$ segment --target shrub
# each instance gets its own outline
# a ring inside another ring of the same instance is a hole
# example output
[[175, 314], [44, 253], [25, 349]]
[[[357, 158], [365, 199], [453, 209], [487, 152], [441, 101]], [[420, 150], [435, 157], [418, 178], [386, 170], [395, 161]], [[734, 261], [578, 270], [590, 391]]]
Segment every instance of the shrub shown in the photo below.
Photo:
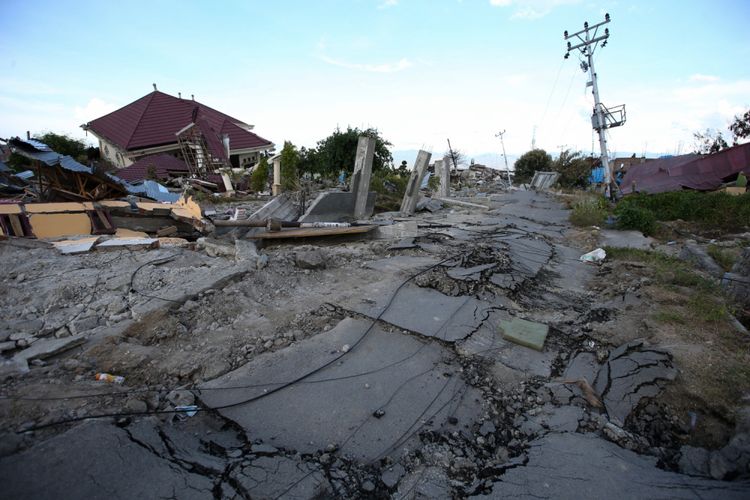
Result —
[[267, 159], [268, 158], [262, 157], [257, 165], [253, 171], [251, 175], [251, 189], [256, 192], [260, 192], [266, 189], [269, 171], [269, 167]]
[[634, 206], [625, 206], [617, 210], [618, 218], [617, 224], [619, 229], [632, 229], [640, 231], [647, 236], [654, 233], [656, 226], [656, 218], [654, 214], [651, 210]]

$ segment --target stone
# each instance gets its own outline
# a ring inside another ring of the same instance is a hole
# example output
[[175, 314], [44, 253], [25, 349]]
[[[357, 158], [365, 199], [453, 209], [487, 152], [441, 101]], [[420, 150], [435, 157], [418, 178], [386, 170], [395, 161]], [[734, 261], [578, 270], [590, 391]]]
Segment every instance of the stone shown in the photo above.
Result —
[[406, 471], [402, 465], [397, 463], [393, 466], [385, 470], [381, 475], [381, 480], [385, 486], [389, 489], [395, 487], [404, 475]]
[[362, 491], [366, 492], [367, 493], [371, 493], [376, 490], [375, 489], [375, 485], [372, 481], [368, 480], [367, 480], [362, 483], [361, 487]]
[[259, 444], [253, 444], [250, 451], [255, 454], [262, 455], [274, 455], [278, 453], [278, 449], [271, 445], [263, 443]]
[[128, 399], [125, 405], [127, 411], [135, 413], [147, 413], [148, 409], [147, 403], [139, 399], [132, 398]]
[[77, 334], [82, 333], [95, 328], [99, 325], [99, 320], [97, 316], [88, 316], [88, 317], [76, 320], [72, 323], [73, 331]]
[[503, 320], [500, 326], [503, 333], [503, 338], [512, 342], [534, 349], [538, 351], [542, 351], [549, 329], [547, 325], [516, 318], [510, 321]]
[[16, 341], [6, 341], [4, 342], [0, 342], [0, 353], [3, 352], [13, 350], [16, 348]]
[[312, 270], [323, 269], [326, 267], [326, 259], [322, 251], [318, 250], [312, 250], [310, 251], [297, 252], [295, 255], [295, 262], [297, 266], [302, 269], [308, 269]]
[[694, 447], [685, 445], [680, 448], [679, 469], [681, 473], [693, 476], [711, 477], [709, 463], [710, 452], [703, 448]]
[[195, 404], [195, 395], [191, 392], [187, 390], [173, 390], [167, 394], [166, 399], [168, 401], [175, 406], [189, 406]]
[[478, 431], [479, 434], [483, 436], [488, 436], [486, 435], [493, 434], [496, 430], [495, 425], [490, 420], [486, 420], [480, 427]]

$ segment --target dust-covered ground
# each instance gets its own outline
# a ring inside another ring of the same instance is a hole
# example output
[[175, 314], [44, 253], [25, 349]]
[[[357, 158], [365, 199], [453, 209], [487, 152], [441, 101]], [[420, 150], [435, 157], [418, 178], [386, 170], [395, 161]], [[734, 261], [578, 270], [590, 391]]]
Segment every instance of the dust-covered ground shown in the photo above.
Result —
[[[747, 497], [750, 456], [747, 405], [746, 344], [725, 318], [695, 299], [696, 279], [669, 275], [669, 265], [623, 252], [599, 264], [581, 263], [578, 257], [595, 246], [599, 236], [571, 229], [563, 205], [542, 193], [516, 192], [473, 198], [489, 210], [448, 207], [412, 218], [403, 238], [296, 241], [259, 248], [249, 240], [216, 239], [196, 247], [62, 256], [43, 246], [14, 240], [0, 243], [1, 278], [0, 339], [4, 354], [0, 426], [3, 432], [0, 464], [7, 498], [112, 497], [228, 498], [619, 497]], [[549, 326], [541, 352], [503, 339], [503, 329], [518, 319]], [[122, 385], [95, 381], [100, 371], [124, 377]]]

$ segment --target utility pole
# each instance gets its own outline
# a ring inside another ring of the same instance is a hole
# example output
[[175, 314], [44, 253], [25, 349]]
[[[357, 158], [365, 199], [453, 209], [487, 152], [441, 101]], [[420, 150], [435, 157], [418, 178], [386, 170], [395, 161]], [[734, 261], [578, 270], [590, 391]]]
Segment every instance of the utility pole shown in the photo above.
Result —
[[510, 172], [507, 160], [507, 156], [505, 151], [503, 135], [506, 133], [506, 129], [501, 132], [495, 133], [495, 137], [499, 137], [500, 138], [502, 147], [504, 160], [506, 168], [506, 171], [508, 183], [508, 187], [510, 188], [512, 184], [510, 174]]
[[[625, 121], [625, 106], [621, 105], [610, 108], [605, 107], [600, 100], [596, 71], [594, 67], [593, 54], [601, 41], [602, 47], [606, 46], [609, 35], [608, 27], [604, 29], [604, 34], [599, 35], [600, 28], [611, 21], [609, 14], [605, 14], [605, 20], [592, 26], [585, 22], [584, 29], [569, 36], [567, 29], [564, 33], [564, 38], [567, 42], [567, 51], [564, 57], [569, 59], [570, 51], [579, 50], [586, 60], [581, 60], [581, 69], [585, 72], [589, 71], [591, 80], [586, 84], [592, 88], [595, 104], [592, 116], [592, 127], [598, 132], [601, 155], [601, 161], [605, 171], [606, 187], [606, 195], [610, 197], [614, 195], [614, 189], [612, 173], [608, 158], [606, 139], [606, 129], [623, 125]], [[572, 44], [570, 39], [577, 39], [578, 43]]]
[[536, 149], [536, 134], [537, 126], [535, 125], [534, 124], [532, 137], [531, 148], [532, 150]]

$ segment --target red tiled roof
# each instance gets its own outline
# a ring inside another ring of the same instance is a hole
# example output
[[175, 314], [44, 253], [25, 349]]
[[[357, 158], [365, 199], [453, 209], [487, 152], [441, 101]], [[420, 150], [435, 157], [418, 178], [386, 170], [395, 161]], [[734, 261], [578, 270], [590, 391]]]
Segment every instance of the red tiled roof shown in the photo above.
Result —
[[176, 133], [191, 122], [194, 108], [198, 108], [197, 115], [205, 119], [213, 130], [228, 134], [230, 138], [230, 146], [232, 150], [261, 147], [270, 147], [272, 143], [242, 127], [245, 123], [196, 101], [178, 98], [159, 91], [153, 91], [147, 95], [113, 112], [89, 122], [85, 127], [101, 137], [126, 150], [140, 149], [177, 143]]
[[144, 157], [129, 166], [119, 170], [114, 174], [129, 182], [137, 182], [148, 178], [149, 169], [153, 168], [157, 180], [166, 180], [170, 178], [172, 173], [179, 175], [190, 172], [185, 162], [169, 154], [164, 153]]

